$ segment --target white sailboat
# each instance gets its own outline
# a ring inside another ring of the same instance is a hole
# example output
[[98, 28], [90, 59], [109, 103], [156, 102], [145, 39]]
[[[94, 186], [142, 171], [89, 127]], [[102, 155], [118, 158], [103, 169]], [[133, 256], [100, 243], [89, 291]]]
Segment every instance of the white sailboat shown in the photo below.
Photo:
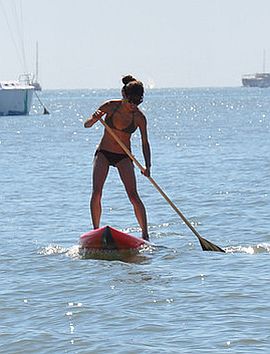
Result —
[[35, 89], [34, 86], [29, 85], [27, 82], [19, 81], [0, 81], [0, 116], [15, 115], [28, 115], [31, 109], [33, 93]]
[[13, 115], [28, 115], [32, 105], [32, 100], [35, 89], [41, 89], [36, 78], [27, 71], [24, 41], [24, 36], [22, 14], [22, 2], [18, 3], [5, 3], [0, 0], [0, 6], [5, 19], [15, 48], [17, 52], [17, 56], [20, 60], [25, 73], [20, 75], [19, 80], [0, 80], [0, 116]]

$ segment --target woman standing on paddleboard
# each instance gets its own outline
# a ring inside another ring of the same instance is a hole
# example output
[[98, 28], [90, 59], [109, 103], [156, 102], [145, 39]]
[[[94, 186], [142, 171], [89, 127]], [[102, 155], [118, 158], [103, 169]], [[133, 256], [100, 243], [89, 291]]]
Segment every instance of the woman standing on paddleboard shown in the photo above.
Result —
[[[104, 134], [98, 147], [95, 153], [93, 172], [93, 187], [90, 205], [92, 221], [94, 229], [99, 228], [101, 213], [101, 199], [103, 187], [109, 170], [109, 166], [113, 166], [117, 168], [121, 179], [125, 187], [128, 196], [133, 206], [135, 214], [142, 231], [142, 238], [149, 241], [147, 222], [147, 218], [145, 208], [137, 192], [136, 181], [133, 164], [131, 160], [111, 134], [105, 129]], [[150, 147], [147, 134], [147, 123], [146, 118], [143, 113], [139, 110], [138, 106], [143, 100], [144, 91], [143, 84], [130, 75], [122, 78], [123, 85], [122, 92], [123, 99], [113, 100], [108, 101], [101, 105], [95, 113], [85, 121], [84, 128], [90, 128], [105, 114], [105, 122], [113, 132], [123, 143], [130, 150], [131, 146], [130, 137], [138, 127], [141, 134], [142, 148], [146, 167], [144, 171], [145, 176], [150, 176], [151, 158]]]

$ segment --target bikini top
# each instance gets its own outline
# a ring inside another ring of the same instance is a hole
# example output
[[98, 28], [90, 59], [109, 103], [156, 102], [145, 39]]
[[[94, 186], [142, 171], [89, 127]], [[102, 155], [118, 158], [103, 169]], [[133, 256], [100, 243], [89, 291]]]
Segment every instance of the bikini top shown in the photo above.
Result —
[[135, 125], [135, 113], [133, 110], [132, 115], [132, 122], [127, 127], [123, 129], [119, 129], [114, 126], [113, 121], [113, 116], [115, 113], [120, 107], [121, 103], [116, 106], [111, 115], [107, 115], [105, 119], [105, 123], [111, 128], [119, 131], [127, 133], [131, 135], [137, 128]]

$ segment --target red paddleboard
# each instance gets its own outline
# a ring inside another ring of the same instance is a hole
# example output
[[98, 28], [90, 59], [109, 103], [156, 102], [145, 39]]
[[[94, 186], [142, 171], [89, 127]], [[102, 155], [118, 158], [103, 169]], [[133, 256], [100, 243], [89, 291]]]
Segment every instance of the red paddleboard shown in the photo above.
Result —
[[141, 238], [136, 237], [120, 231], [110, 226], [106, 226], [101, 228], [89, 231], [90, 232], [85, 233], [80, 236], [80, 247], [89, 250], [116, 250], [114, 251], [121, 250], [138, 250], [144, 246], [148, 246], [150, 243]]

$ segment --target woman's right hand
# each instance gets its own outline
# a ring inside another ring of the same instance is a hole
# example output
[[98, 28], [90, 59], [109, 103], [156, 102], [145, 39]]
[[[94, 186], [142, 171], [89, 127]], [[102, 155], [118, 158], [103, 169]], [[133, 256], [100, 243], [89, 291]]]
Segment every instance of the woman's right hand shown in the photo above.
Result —
[[84, 122], [84, 126], [85, 128], [89, 128], [93, 126], [104, 114], [104, 112], [102, 112], [102, 111], [98, 109], [97, 111], [93, 113], [91, 117], [90, 117]]

